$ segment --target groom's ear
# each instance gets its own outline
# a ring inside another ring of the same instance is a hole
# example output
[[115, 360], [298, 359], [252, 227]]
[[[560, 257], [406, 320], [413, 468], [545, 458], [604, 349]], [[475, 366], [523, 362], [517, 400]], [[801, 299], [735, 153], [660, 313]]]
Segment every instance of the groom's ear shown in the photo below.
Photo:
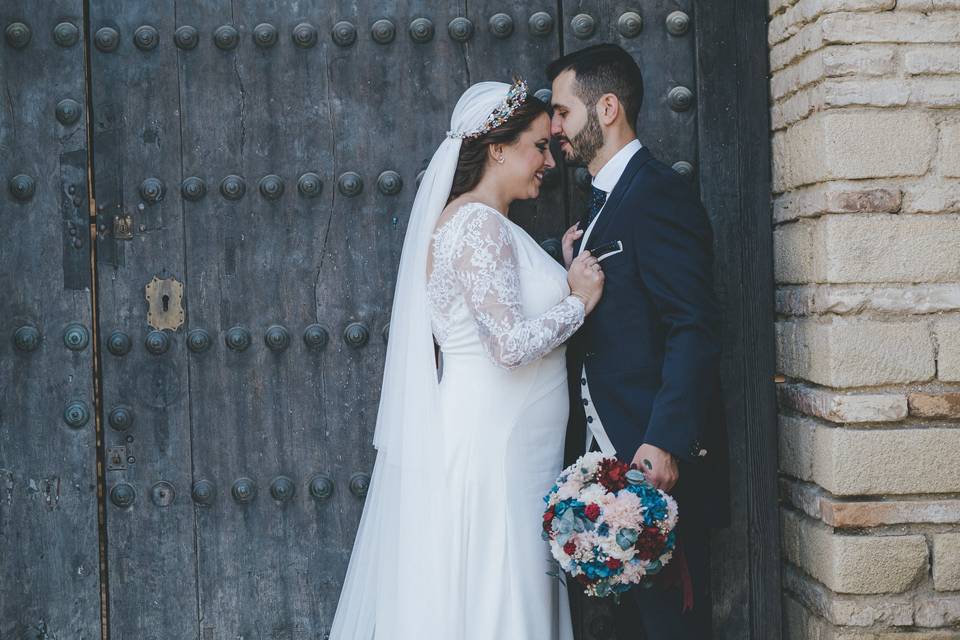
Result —
[[597, 115], [600, 122], [606, 126], [611, 126], [623, 112], [623, 107], [616, 95], [612, 93], [606, 93], [601, 96], [596, 105]]

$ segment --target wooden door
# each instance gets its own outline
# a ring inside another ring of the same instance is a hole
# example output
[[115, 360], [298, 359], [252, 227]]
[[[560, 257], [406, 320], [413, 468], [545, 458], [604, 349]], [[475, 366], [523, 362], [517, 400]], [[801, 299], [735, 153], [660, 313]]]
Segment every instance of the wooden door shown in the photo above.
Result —
[[[764, 70], [763, 13], [736, 0], [736, 13], [692, 0], [523, 2], [519, 0], [362, 2], [62, 0], [42, 6], [21, 0], [0, 9], [4, 39], [0, 68], [6, 87], [0, 121], [4, 188], [0, 209], [10, 229], [0, 252], [1, 327], [10, 340], [0, 341], [0, 567], [19, 581], [0, 584], [0, 636], [44, 632], [53, 637], [96, 637], [102, 612], [104, 638], [324, 638], [333, 616], [374, 458], [371, 447], [397, 263], [419, 176], [444, 135], [455, 100], [473, 82], [524, 76], [539, 96], [549, 99], [544, 66], [563, 53], [601, 42], [618, 42], [640, 61], [647, 83], [638, 132], [641, 141], [699, 189], [718, 232], [718, 288], [728, 313], [726, 375], [729, 397], [737, 525], [724, 534], [715, 573], [716, 626], [721, 637], [776, 637], [777, 550], [757, 542], [755, 531], [776, 539], [775, 450], [767, 424], [772, 418], [772, 338], [769, 228], [763, 220], [767, 169], [765, 87], [749, 80]], [[583, 213], [589, 176], [582, 167], [562, 167], [550, 176], [538, 201], [517, 203], [510, 214], [555, 256], [562, 232]], [[575, 599], [577, 635], [585, 640], [613, 638], [605, 604]], [[34, 556], [8, 551], [12, 548], [44, 549]], [[96, 210], [88, 212], [88, 173]]]

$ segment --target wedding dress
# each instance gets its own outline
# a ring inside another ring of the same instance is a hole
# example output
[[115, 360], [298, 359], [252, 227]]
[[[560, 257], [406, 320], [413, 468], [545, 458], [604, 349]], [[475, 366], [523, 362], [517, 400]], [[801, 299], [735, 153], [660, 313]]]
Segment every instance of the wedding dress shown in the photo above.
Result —
[[442, 351], [441, 408], [446, 434], [445, 477], [453, 497], [448, 515], [452, 536], [460, 547], [449, 567], [455, 578], [453, 588], [463, 602], [460, 617], [463, 640], [554, 640], [571, 638], [568, 603], [558, 579], [547, 574], [551, 569], [549, 548], [540, 537], [545, 496], [562, 468], [565, 429], [569, 410], [563, 344], [583, 322], [584, 308], [578, 299], [569, 295], [565, 272], [529, 235], [497, 211], [479, 203], [466, 204], [438, 229], [434, 245], [434, 267], [428, 286], [433, 330]]
[[[377, 453], [364, 508], [330, 634], [330, 640], [572, 640], [572, 630], [566, 594], [560, 580], [547, 574], [554, 566], [540, 534], [545, 495], [561, 470], [568, 405], [563, 342], [583, 324], [584, 306], [570, 294], [564, 269], [550, 258], [529, 235], [496, 210], [479, 203], [466, 204], [438, 225], [449, 196], [464, 132], [480, 130], [518, 99], [527, 99], [526, 85], [482, 82], [469, 87], [455, 106], [448, 134], [435, 153], [419, 186], [407, 228], [392, 308], [391, 329], [374, 440]], [[440, 371], [434, 356], [434, 338], [442, 350]]]

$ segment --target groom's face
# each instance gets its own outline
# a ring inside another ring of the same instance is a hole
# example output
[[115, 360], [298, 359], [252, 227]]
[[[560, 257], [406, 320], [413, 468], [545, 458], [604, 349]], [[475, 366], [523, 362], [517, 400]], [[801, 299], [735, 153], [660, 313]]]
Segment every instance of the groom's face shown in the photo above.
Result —
[[572, 70], [567, 70], [557, 75], [552, 84], [552, 105], [554, 113], [551, 122], [551, 134], [558, 142], [567, 162], [589, 164], [603, 145], [603, 133], [595, 107], [588, 107], [581, 99], [576, 90], [576, 73]]

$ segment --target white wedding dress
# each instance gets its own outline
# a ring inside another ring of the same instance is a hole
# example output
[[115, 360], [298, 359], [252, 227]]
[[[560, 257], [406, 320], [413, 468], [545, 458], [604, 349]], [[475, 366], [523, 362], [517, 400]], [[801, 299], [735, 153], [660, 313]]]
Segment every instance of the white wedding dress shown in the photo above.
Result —
[[573, 638], [565, 587], [547, 572], [553, 569], [548, 546], [541, 538], [543, 499], [561, 470], [569, 405], [563, 343], [583, 324], [583, 302], [569, 294], [565, 271], [526, 232], [494, 209], [478, 202], [464, 205], [436, 229], [432, 247], [433, 265], [426, 289], [433, 330], [441, 351], [440, 416], [444, 437], [443, 479], [449, 492], [448, 512], [441, 514], [449, 527], [444, 536], [451, 544], [446, 577], [450, 591], [448, 602], [425, 604], [424, 615], [434, 606], [448, 607], [460, 640], [567, 640]]
[[[561, 469], [568, 404], [563, 343], [584, 323], [583, 302], [569, 294], [565, 272], [525, 232], [494, 209], [479, 203], [466, 204], [444, 220], [464, 137], [481, 133], [530, 96], [525, 83], [480, 82], [470, 86], [455, 104], [448, 133], [435, 151], [418, 188], [407, 226], [391, 312], [391, 327], [373, 443], [378, 450], [362, 515], [329, 635], [330, 640], [571, 640], [572, 631], [566, 594], [558, 579], [547, 574], [553, 568], [547, 544], [540, 537], [544, 498]], [[434, 356], [434, 339], [443, 353], [440, 373]]]

